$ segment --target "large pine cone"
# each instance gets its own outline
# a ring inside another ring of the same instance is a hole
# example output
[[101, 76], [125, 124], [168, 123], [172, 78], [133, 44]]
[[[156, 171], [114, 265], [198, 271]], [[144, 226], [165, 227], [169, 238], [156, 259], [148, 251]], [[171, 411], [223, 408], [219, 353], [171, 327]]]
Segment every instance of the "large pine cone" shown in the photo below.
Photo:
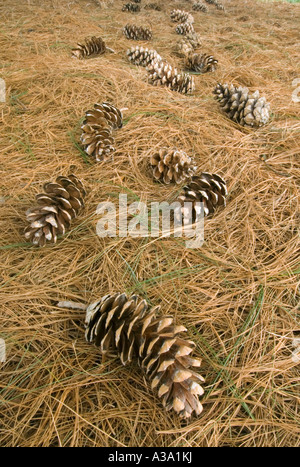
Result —
[[124, 4], [122, 8], [122, 11], [137, 12], [141, 11], [140, 10], [140, 6], [134, 3], [126, 3], [128, 4]]
[[223, 85], [219, 83], [213, 91], [219, 101], [222, 108], [228, 115], [229, 118], [243, 126], [248, 126], [257, 128], [267, 123], [269, 119], [269, 113], [270, 107], [265, 98], [260, 96], [258, 91], [256, 91], [252, 94], [250, 94], [248, 88], [244, 87], [236, 87], [232, 85], [225, 84]]
[[155, 179], [162, 181], [167, 184], [174, 182], [178, 184], [191, 177], [195, 172], [197, 168], [193, 159], [189, 156], [182, 150], [162, 148], [157, 152], [153, 153], [150, 157], [150, 163], [152, 167], [153, 171], [153, 175]]
[[197, 359], [189, 357], [195, 345], [192, 341], [183, 339], [182, 333], [186, 331], [185, 327], [175, 325], [171, 316], [156, 317], [159, 307], [149, 308], [145, 301], [136, 296], [127, 297], [124, 293], [114, 295], [107, 295], [87, 308], [85, 326], [86, 324], [86, 340], [98, 346], [103, 354], [111, 352], [119, 355], [123, 366], [135, 359], [151, 381], [151, 389], [156, 389], [166, 410], [172, 409], [181, 416], [187, 418], [194, 412], [198, 416], [203, 409], [198, 397], [204, 392], [199, 383], [205, 380], [194, 370], [200, 367], [201, 362]]
[[187, 69], [195, 71], [201, 73], [211, 72], [215, 71], [218, 60], [213, 57], [213, 56], [207, 54], [189, 53], [185, 61], [185, 66]]
[[57, 239], [57, 235], [64, 234], [69, 227], [72, 219], [76, 217], [79, 211], [84, 205], [83, 199], [86, 194], [82, 182], [73, 174], [57, 177], [55, 183], [46, 183], [44, 186], [44, 193], [36, 195], [38, 205], [30, 209], [26, 212], [27, 219], [30, 224], [25, 230], [25, 238], [32, 243], [41, 247], [45, 245], [46, 241], [56, 243]]
[[176, 33], [182, 35], [193, 34], [195, 33], [194, 28], [192, 23], [186, 22], [185, 23], [179, 24], [175, 29]]
[[147, 68], [149, 75], [148, 81], [155, 86], [159, 85], [167, 87], [174, 91], [187, 94], [187, 93], [191, 93], [195, 90], [194, 78], [188, 74], [183, 72], [178, 73], [177, 69], [166, 63], [162, 61], [160, 62], [154, 62], [149, 66]]
[[[176, 199], [181, 203], [181, 208], [175, 209], [174, 214], [175, 218], [180, 219], [185, 211], [184, 203], [191, 203], [192, 213], [192, 221], [195, 222], [203, 210], [203, 215], [207, 216], [215, 211], [218, 206], [226, 206], [226, 201], [227, 191], [226, 182], [218, 174], [211, 174], [203, 172], [202, 174], [193, 176], [186, 186], [183, 189], [183, 193]], [[203, 208], [198, 204], [203, 202]]]
[[194, 20], [193, 16], [189, 13], [183, 10], [177, 9], [173, 10], [172, 10], [170, 14], [171, 20], [174, 22], [179, 22], [183, 23], [187, 22], [192, 23], [194, 22]]
[[148, 28], [140, 26], [132, 25], [128, 24], [124, 27], [123, 32], [127, 39], [138, 40], [150, 40], [152, 37], [152, 31]]
[[135, 65], [147, 67], [148, 66], [154, 61], [160, 61], [162, 60], [160, 55], [154, 50], [150, 50], [147, 48], [145, 48], [138, 46], [134, 47], [131, 47], [127, 52], [128, 59]]
[[101, 104], [95, 104], [93, 109], [86, 112], [85, 119], [82, 125], [81, 124], [82, 134], [80, 139], [86, 153], [97, 161], [106, 160], [110, 158], [115, 150], [114, 145], [114, 138], [112, 132], [113, 129], [122, 128], [122, 112], [113, 105], [108, 103], [103, 103]]
[[208, 8], [207, 7], [204, 3], [200, 2], [196, 2], [198, 3], [193, 4], [192, 9], [195, 11], [201, 11], [205, 13], [208, 12]]
[[90, 39], [85, 38], [85, 44], [82, 44], [78, 43], [76, 48], [72, 48], [72, 56], [77, 58], [80, 59], [93, 55], [100, 55], [105, 53], [107, 49], [106, 45], [102, 38], [94, 36]]

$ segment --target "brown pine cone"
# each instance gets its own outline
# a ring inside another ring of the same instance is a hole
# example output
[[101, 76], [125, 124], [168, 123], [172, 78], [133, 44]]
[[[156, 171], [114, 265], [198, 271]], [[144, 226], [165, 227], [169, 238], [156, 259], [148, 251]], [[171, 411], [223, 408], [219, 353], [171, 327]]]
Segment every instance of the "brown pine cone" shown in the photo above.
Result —
[[89, 124], [95, 128], [99, 126], [107, 126], [107, 124], [113, 128], [113, 129], [117, 129], [122, 127], [123, 123], [123, 119], [122, 112], [112, 104], [105, 102], [101, 104], [94, 104], [94, 109], [86, 112], [84, 124]]
[[87, 341], [95, 344], [103, 354], [111, 352], [120, 356], [121, 362], [125, 365], [131, 361], [136, 360], [151, 382], [152, 389], [156, 389], [166, 410], [172, 409], [182, 417], [188, 418], [194, 413], [199, 416], [203, 408], [199, 400], [204, 391], [200, 384], [204, 379], [194, 370], [200, 367], [201, 363], [198, 359], [194, 359], [190, 355], [196, 345], [191, 341], [183, 339], [182, 333], [186, 331], [185, 327], [175, 325], [171, 316], [156, 317], [159, 307], [149, 308], [146, 302], [135, 295], [128, 298], [125, 294], [116, 294], [114, 295], [107, 295], [87, 308], [85, 325]]
[[148, 28], [140, 26], [132, 25], [128, 24], [124, 27], [123, 32], [127, 39], [136, 40], [150, 40], [152, 37], [152, 31]]
[[196, 2], [198, 3], [193, 4], [192, 9], [195, 11], [201, 11], [205, 13], [208, 12], [208, 8], [207, 7], [204, 3], [200, 2]]
[[[181, 203], [181, 208], [175, 209], [174, 213], [175, 219], [181, 219], [181, 216], [184, 215], [185, 209], [184, 203], [191, 203], [192, 211], [192, 219], [194, 223], [197, 220], [202, 211], [204, 216], [214, 213], [217, 207], [226, 205], [227, 188], [226, 183], [218, 174], [211, 174], [203, 172], [202, 174], [193, 176], [186, 186], [183, 189], [183, 193], [176, 199]], [[198, 203], [203, 203], [203, 208], [202, 206]]]
[[156, 180], [160, 180], [167, 184], [174, 182], [178, 184], [189, 178], [193, 175], [197, 168], [193, 159], [189, 156], [182, 150], [162, 148], [150, 156], [150, 163], [153, 171], [153, 175]]
[[171, 21], [175, 22], [179, 22], [183, 23], [187, 22], [192, 23], [194, 22], [194, 20], [193, 16], [189, 13], [183, 10], [177, 9], [175, 9], [170, 12]]
[[185, 62], [185, 66], [187, 69], [195, 71], [201, 73], [211, 72], [215, 71], [218, 60], [216, 59], [212, 56], [207, 54], [189, 53], [186, 58]]
[[216, 1], [214, 4], [218, 10], [225, 11], [225, 9], [224, 5], [220, 2]]
[[140, 6], [134, 3], [126, 3], [128, 4], [124, 4], [122, 8], [122, 11], [137, 12], [141, 11], [140, 10]]
[[90, 39], [85, 38], [85, 44], [82, 44], [78, 43], [76, 48], [72, 48], [72, 56], [76, 58], [81, 59], [94, 55], [99, 55], [104, 54], [107, 50], [112, 51], [112, 49], [107, 48], [105, 43], [102, 39], [101, 37], [96, 37], [94, 36]]
[[147, 68], [149, 75], [148, 80], [152, 85], [157, 86], [165, 86], [174, 91], [187, 94], [193, 92], [195, 88], [194, 78], [188, 74], [183, 72], [178, 73], [177, 69], [173, 67], [167, 63], [162, 61], [158, 62], [154, 61]]
[[152, 10], [161, 11], [162, 9], [160, 5], [156, 3], [148, 3], [150, 4], [146, 4], [144, 7], [145, 10]]
[[88, 155], [92, 157], [98, 162], [102, 161], [106, 161], [113, 158], [113, 153], [115, 150], [114, 144], [115, 140], [112, 134], [112, 130], [108, 127], [95, 130], [89, 125], [82, 125], [83, 132], [81, 136], [80, 140], [83, 146], [84, 150]]
[[175, 29], [176, 33], [182, 35], [193, 34], [195, 33], [194, 28], [192, 23], [186, 22], [185, 23], [179, 24]]
[[232, 85], [225, 84], [223, 85], [219, 83], [216, 87], [213, 92], [219, 101], [222, 108], [228, 115], [229, 118], [243, 126], [248, 126], [257, 128], [267, 123], [270, 117], [269, 113], [270, 109], [270, 105], [266, 101], [265, 97], [260, 97], [259, 91], [255, 91], [252, 95], [246, 87], [236, 87]]
[[144, 48], [139, 46], [134, 46], [136, 47], [131, 47], [127, 52], [128, 59], [135, 65], [147, 67], [148, 66], [154, 61], [160, 61], [162, 60], [160, 55], [154, 50], [149, 50], [148, 48]]
[[112, 130], [117, 129], [122, 127], [122, 112], [113, 105], [108, 103], [104, 103], [100, 104], [95, 104], [94, 109], [86, 111], [85, 120], [81, 126], [82, 132], [80, 140], [86, 153], [97, 161], [105, 161], [112, 157], [113, 152], [115, 151]]
[[30, 224], [25, 230], [25, 238], [34, 244], [41, 247], [45, 245], [47, 241], [56, 243], [58, 235], [64, 234], [69, 227], [72, 219], [75, 218], [80, 210], [84, 205], [83, 199], [86, 194], [82, 182], [73, 174], [57, 177], [55, 183], [46, 183], [44, 186], [44, 193], [36, 195], [38, 206], [29, 209], [26, 213], [27, 219]]
[[173, 49], [176, 55], [180, 56], [181, 57], [185, 57], [191, 53], [200, 45], [201, 45], [201, 41], [196, 33], [192, 34], [189, 34], [178, 40]]

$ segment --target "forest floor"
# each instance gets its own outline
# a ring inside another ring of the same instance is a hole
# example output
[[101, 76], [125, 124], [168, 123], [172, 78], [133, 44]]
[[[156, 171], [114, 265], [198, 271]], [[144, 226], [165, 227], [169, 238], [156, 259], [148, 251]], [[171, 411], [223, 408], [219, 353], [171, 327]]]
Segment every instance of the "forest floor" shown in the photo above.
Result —
[[[140, 13], [121, 12], [124, 1], [6, 0], [0, 7], [0, 75], [6, 84], [6, 102], [0, 103], [0, 149], [1, 153], [0, 206], [1, 212], [0, 339], [6, 346], [6, 361], [0, 364], [0, 446], [9, 446], [300, 446], [299, 364], [299, 246], [300, 108], [299, 39], [300, 5], [289, 3], [266, 3], [242, 0], [224, 0], [225, 13], [208, 4], [209, 13], [193, 12], [195, 29], [202, 41], [200, 51], [211, 53], [219, 60], [216, 72], [194, 76], [196, 88], [191, 96], [148, 84], [145, 68], [131, 65], [125, 51], [135, 44], [156, 49], [165, 60], [181, 69], [184, 62], [172, 52], [178, 38], [169, 14], [173, 7], [191, 11], [192, 1], [152, 0], [162, 5], [162, 11], [144, 10], [147, 0], [142, 0]], [[136, 293], [187, 328], [187, 336], [196, 343], [194, 355], [202, 360], [200, 372], [205, 377], [202, 415], [184, 421], [172, 412], [166, 412], [137, 365], [122, 366], [117, 356], [102, 361], [99, 350], [84, 339], [84, 312], [57, 308], [58, 299], [89, 303], [109, 293]], [[154, 182], [147, 168], [148, 154], [161, 147], [178, 147], [194, 158], [200, 170], [220, 174], [228, 184], [227, 205], [205, 220], [205, 241], [201, 248], [186, 248], [183, 238], [100, 238], [96, 235], [97, 205], [103, 201], [117, 202], [119, 193], [128, 194], [128, 201], [173, 201], [181, 187]], [[25, 241], [26, 210], [35, 203], [35, 195], [42, 191], [44, 183], [73, 171], [85, 184], [87, 193], [85, 208], [59, 242], [38, 249]], [[96, 102], [108, 102], [124, 109], [124, 127], [116, 131], [114, 160], [95, 164], [80, 148], [80, 125], [86, 111]], [[228, 119], [211, 93], [218, 82], [245, 86], [265, 96], [272, 110], [269, 124], [256, 130], [243, 128]], [[70, 49], [92, 35], [101, 36], [115, 52], [86, 60], [72, 59]], [[152, 27], [154, 37], [148, 42], [127, 41], [121, 29], [132, 22]]]

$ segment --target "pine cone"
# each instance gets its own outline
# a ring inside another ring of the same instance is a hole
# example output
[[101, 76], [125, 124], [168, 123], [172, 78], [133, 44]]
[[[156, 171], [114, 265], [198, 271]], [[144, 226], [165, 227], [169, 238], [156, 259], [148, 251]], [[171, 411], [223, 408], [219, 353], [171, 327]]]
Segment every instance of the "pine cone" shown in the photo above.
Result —
[[228, 84], [223, 85], [219, 83], [213, 91], [219, 101], [222, 108], [228, 115], [229, 118], [243, 126], [259, 127], [267, 123], [269, 119], [269, 113], [270, 107], [265, 98], [259, 96], [259, 91], [256, 91], [252, 94], [250, 94], [248, 88], [244, 87], [236, 87], [233, 85], [228, 86]]
[[115, 150], [114, 145], [114, 138], [112, 132], [113, 129], [122, 128], [122, 115], [121, 111], [111, 104], [107, 103], [103, 103], [101, 104], [95, 104], [94, 109], [86, 112], [85, 119], [81, 127], [82, 131], [82, 134], [80, 139], [86, 153], [90, 156], [94, 157], [96, 161], [100, 161], [109, 159]]
[[167, 63], [162, 61], [160, 62], [152, 62], [151, 66], [146, 67], [149, 74], [149, 82], [155, 86], [159, 85], [167, 87], [174, 91], [187, 94], [187, 93], [191, 93], [195, 90], [194, 78], [188, 74], [183, 72], [178, 73], [176, 68], [173, 67]]
[[26, 213], [27, 219], [30, 224], [25, 230], [25, 238], [32, 243], [41, 247], [45, 245], [46, 241], [56, 243], [57, 239], [57, 235], [64, 234], [66, 230], [70, 225], [72, 219], [76, 217], [79, 211], [84, 205], [83, 199], [86, 194], [82, 182], [73, 174], [66, 176], [58, 176], [55, 183], [46, 183], [44, 186], [44, 193], [36, 195], [38, 206], [29, 209]]
[[127, 39], [138, 40], [150, 40], [152, 37], [152, 32], [149, 28], [141, 27], [134, 25], [133, 25], [128, 24], [124, 27], [123, 32]]
[[192, 23], [194, 22], [194, 20], [193, 16], [189, 13], [183, 10], [177, 9], [173, 10], [172, 10], [170, 14], [171, 20], [174, 22], [179, 22], [183, 23], [187, 22]]
[[197, 34], [195, 32], [194, 34], [190, 34], [185, 36], [178, 41], [175, 45], [174, 49], [173, 49], [176, 54], [177, 55], [181, 57], [185, 57], [194, 51], [201, 43], [199, 38]]
[[127, 52], [128, 59], [136, 65], [141, 66], [147, 67], [148, 66], [154, 61], [161, 61], [162, 59], [160, 55], [154, 50], [150, 50], [147, 48], [143, 49], [145, 48], [138, 46], [134, 47], [131, 47]]
[[225, 11], [225, 7], [224, 6], [221, 2], [215, 1], [214, 5], [215, 5], [218, 10], [220, 10]]
[[140, 6], [134, 3], [126, 3], [128, 4], [124, 4], [122, 8], [122, 11], [137, 12], [141, 11], [140, 10]]
[[185, 61], [185, 66], [187, 69], [202, 73], [211, 72], [215, 71], [218, 60], [213, 57], [213, 56], [206, 54], [189, 53]]
[[193, 4], [192, 9], [195, 11], [201, 11], [205, 13], [208, 12], [208, 8], [207, 7], [204, 3], [200, 2], [196, 2], [198, 3]]
[[195, 344], [191, 341], [183, 339], [182, 333], [186, 331], [186, 327], [174, 325], [172, 317], [168, 316], [157, 317], [156, 314], [160, 307], [149, 308], [146, 302], [135, 295], [128, 298], [125, 294], [107, 295], [89, 306], [86, 313], [86, 331], [85, 335], [88, 342], [94, 343], [105, 354], [111, 351], [120, 356], [121, 362], [125, 365], [135, 359], [146, 374], [151, 382], [152, 389], [156, 389], [166, 410], [172, 409], [182, 417], [189, 418], [193, 412], [198, 416], [203, 408], [199, 400], [204, 391], [199, 383], [205, 380], [194, 370], [200, 367], [202, 362], [189, 356], [193, 350]]
[[152, 10], [161, 11], [162, 9], [160, 5], [156, 3], [148, 3], [150, 4], [146, 4], [144, 7], [145, 10]]
[[123, 119], [122, 112], [112, 104], [105, 102], [101, 104], [94, 104], [94, 109], [86, 112], [84, 124], [88, 124], [94, 128], [102, 127], [109, 125], [113, 129], [117, 129], [122, 127], [123, 123]]
[[153, 175], [155, 179], [162, 181], [167, 184], [174, 182], [178, 184], [185, 180], [189, 178], [193, 175], [197, 168], [194, 164], [195, 164], [194, 160], [183, 151], [181, 150], [163, 148], [151, 155], [150, 159], [150, 163], [152, 167], [153, 171]]
[[216, 210], [217, 206], [225, 206], [226, 202], [227, 190], [226, 183], [219, 175], [206, 173], [203, 172], [201, 175], [196, 175], [192, 177], [187, 186], [183, 187], [183, 192], [177, 199], [181, 204], [181, 208], [174, 210], [174, 215], [178, 220], [185, 211], [184, 203], [192, 203], [192, 219], [194, 223], [198, 218], [202, 208], [196, 203], [203, 203], [203, 213], [205, 217], [211, 214]]
[[72, 49], [72, 56], [79, 59], [82, 59], [89, 56], [94, 55], [99, 55], [103, 54], [108, 50], [112, 51], [106, 47], [105, 43], [101, 37], [96, 37], [94, 36], [90, 39], [85, 38], [85, 44], [81, 44], [79, 43], [77, 44], [77, 48]]
[[205, 0], [206, 2], [206, 3], [216, 6], [217, 9], [225, 11], [225, 9], [222, 3], [217, 0]]
[[176, 33], [182, 35], [192, 34], [195, 33], [192, 23], [186, 22], [185, 23], [179, 24], [175, 29]]
[[84, 125], [81, 127], [83, 131], [80, 140], [83, 146], [85, 152], [90, 156], [94, 158], [97, 162], [101, 161], [105, 161], [113, 157], [112, 155], [115, 150], [114, 144], [115, 140], [112, 134], [112, 130], [108, 127], [97, 130], [93, 130], [89, 125]]

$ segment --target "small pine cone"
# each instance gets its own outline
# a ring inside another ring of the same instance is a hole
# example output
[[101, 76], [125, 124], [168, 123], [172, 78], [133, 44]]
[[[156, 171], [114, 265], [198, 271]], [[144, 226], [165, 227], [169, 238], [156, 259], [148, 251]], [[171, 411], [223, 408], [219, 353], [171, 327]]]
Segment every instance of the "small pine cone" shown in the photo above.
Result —
[[112, 129], [122, 128], [122, 115], [121, 111], [111, 104], [107, 103], [103, 103], [101, 104], [95, 104], [93, 109], [86, 112], [85, 119], [82, 125], [81, 124], [82, 134], [80, 140], [86, 153], [97, 161], [106, 160], [110, 158], [115, 150], [114, 145], [114, 138], [112, 134]]
[[197, 33], [196, 32], [192, 32], [192, 33], [187, 34], [181, 39], [185, 41], [186, 41], [191, 45], [193, 49], [195, 49], [199, 46], [201, 45], [201, 41]]
[[146, 302], [137, 296], [128, 297], [124, 294], [116, 294], [112, 296], [107, 295], [87, 308], [85, 324], [86, 328], [85, 336], [87, 341], [93, 343], [100, 348], [102, 355], [111, 352], [119, 355], [123, 366], [135, 359], [151, 382], [152, 389], [156, 389], [166, 410], [173, 410], [182, 417], [188, 418], [194, 413], [198, 416], [203, 409], [198, 397], [203, 395], [203, 389], [199, 383], [205, 381], [195, 370], [201, 366], [201, 361], [190, 356], [195, 344], [191, 341], [182, 338], [182, 333], [186, 331], [185, 327], [174, 324], [172, 316], [155, 316], [160, 307], [149, 308]]
[[144, 7], [145, 10], [152, 10], [161, 11], [162, 9], [160, 5], [156, 3], [148, 3], [150, 4], [146, 4]]
[[153, 175], [155, 179], [162, 181], [167, 184], [174, 182], [178, 184], [189, 178], [193, 176], [197, 168], [194, 164], [195, 164], [194, 160], [183, 151], [182, 150], [162, 148], [150, 156], [150, 163], [153, 171]]
[[156, 86], [158, 85], [165, 86], [174, 91], [187, 94], [187, 93], [191, 93], [195, 90], [194, 78], [188, 74], [183, 72], [178, 73], [176, 68], [173, 67], [167, 63], [161, 61], [159, 62], [152, 62], [151, 66], [146, 67], [149, 74], [149, 82]]
[[186, 22], [185, 23], [179, 24], [175, 29], [176, 33], [182, 35], [192, 34], [195, 33], [194, 28], [192, 24], [193, 23]]
[[137, 12], [141, 11], [140, 10], [140, 6], [135, 3], [126, 3], [128, 4], [124, 4], [122, 8], [122, 11]]
[[185, 11], [178, 9], [176, 9], [171, 11], [170, 16], [172, 21], [175, 22], [185, 23], [186, 22], [193, 23], [194, 21], [194, 20], [193, 16], [189, 13]]
[[196, 33], [192, 33], [194, 34], [189, 34], [178, 40], [173, 49], [175, 53], [175, 54], [181, 57], [186, 57], [191, 53], [200, 45], [201, 45], [201, 41]]
[[180, 57], [185, 57], [192, 53], [194, 49], [193, 48], [190, 42], [183, 39], [180, 39], [175, 45], [174, 49], [173, 49], [176, 55], [177, 55]]
[[215, 71], [218, 60], [213, 57], [213, 56], [206, 54], [189, 53], [185, 61], [185, 66], [187, 69], [195, 71], [201, 73], [211, 72]]
[[27, 219], [30, 224], [25, 230], [25, 238], [34, 244], [41, 247], [45, 245], [47, 241], [54, 243], [57, 241], [57, 235], [64, 234], [69, 227], [72, 219], [75, 218], [80, 210], [84, 205], [83, 199], [86, 194], [82, 182], [73, 174], [57, 177], [55, 183], [46, 183], [44, 186], [44, 193], [36, 195], [38, 206], [29, 209], [26, 213]]
[[100, 55], [105, 53], [107, 49], [105, 43], [101, 37], [96, 37], [94, 36], [90, 39], [85, 38], [85, 44], [81, 44], [79, 43], [77, 44], [77, 48], [72, 49], [72, 56], [79, 59], [82, 59], [89, 56], [94, 55]]
[[114, 143], [114, 139], [111, 128], [108, 127], [97, 130], [94, 130], [91, 126], [87, 125], [82, 125], [83, 132], [81, 136], [80, 140], [83, 146], [85, 152], [90, 156], [94, 158], [97, 162], [101, 161], [105, 161], [111, 158], [115, 150]]
[[214, 5], [215, 5], [218, 10], [225, 11], [225, 7], [224, 6], [221, 2], [215, 1]]
[[152, 32], [149, 28], [141, 27], [143, 26], [137, 27], [139, 26], [133, 25], [128, 24], [124, 27], [123, 32], [127, 39], [138, 40], [150, 40], [152, 37]]
[[222, 108], [228, 115], [229, 118], [243, 126], [248, 126], [257, 128], [265, 124], [269, 121], [270, 115], [269, 116], [270, 107], [265, 98], [260, 96], [258, 90], [251, 94], [249, 92], [248, 88], [244, 87], [236, 87], [233, 85], [228, 86], [228, 84], [223, 85], [219, 83], [213, 91], [219, 101]]
[[87, 124], [91, 126], [95, 129], [104, 127], [108, 125], [113, 129], [117, 129], [122, 127], [123, 123], [123, 119], [122, 112], [112, 104], [105, 102], [101, 104], [95, 104], [93, 110], [87, 110], [85, 117], [84, 125]]
[[198, 3], [193, 4], [192, 9], [195, 11], [201, 11], [205, 13], [208, 12], [208, 8], [207, 7], [204, 3], [200, 2], [196, 2]]
[[183, 187], [183, 193], [176, 199], [181, 203], [181, 208], [174, 210], [174, 216], [177, 220], [181, 218], [189, 207], [184, 206], [184, 203], [191, 203], [192, 213], [192, 221], [195, 222], [200, 214], [202, 210], [198, 203], [203, 203], [203, 215], [206, 216], [215, 212], [217, 206], [226, 206], [226, 201], [227, 191], [226, 182], [219, 175], [206, 173], [203, 172], [201, 175], [196, 175], [192, 177], [187, 186]]
[[131, 47], [127, 52], [128, 59], [135, 65], [147, 67], [148, 66], [154, 61], [161, 61], [162, 59], [160, 55], [154, 50], [150, 50], [147, 48], [143, 49], [145, 48], [138, 46], [134, 47]]

